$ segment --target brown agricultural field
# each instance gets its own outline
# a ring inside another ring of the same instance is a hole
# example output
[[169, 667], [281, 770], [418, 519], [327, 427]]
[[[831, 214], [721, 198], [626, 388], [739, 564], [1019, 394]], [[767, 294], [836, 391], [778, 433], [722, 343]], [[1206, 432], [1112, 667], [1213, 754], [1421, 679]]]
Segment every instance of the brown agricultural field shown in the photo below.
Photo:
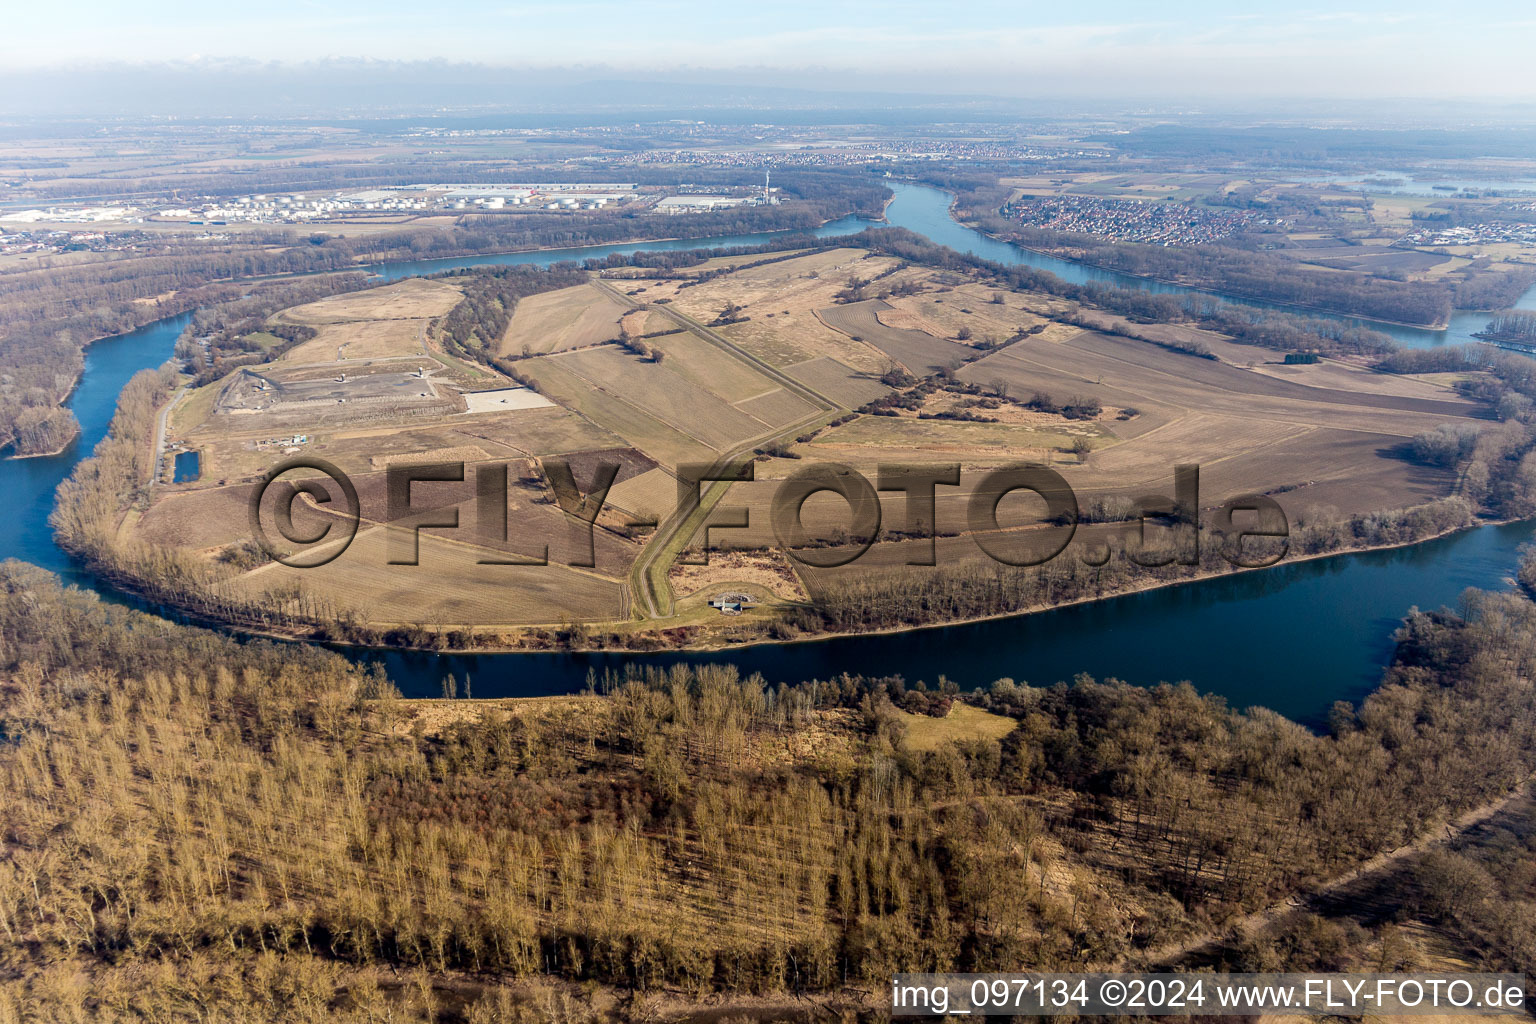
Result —
[[677, 505], [677, 480], [667, 470], [658, 467], [632, 478], [615, 483], [608, 496], [609, 504], [633, 514], [637, 517], [654, 516], [659, 520]]
[[829, 327], [815, 315], [815, 306], [786, 314], [782, 312], [716, 328], [721, 335], [762, 361], [780, 369], [822, 358], [834, 359], [856, 372], [879, 376], [890, 360], [872, 345], [854, 341], [846, 334]]
[[[459, 547], [475, 547], [477, 559], [515, 558], [520, 559], [548, 557], [552, 563], [570, 564], [587, 560], [586, 527], [576, 524], [559, 508], [550, 489], [532, 476], [533, 466], [530, 461], [490, 462], [489, 467], [507, 466], [507, 536], [495, 536], [494, 525], [487, 525], [488, 534], [481, 534], [476, 487], [479, 465], [466, 464], [463, 481], [420, 481], [411, 486], [412, 511], [393, 518], [389, 516], [386, 473], [380, 472], [353, 476], [363, 517], [367, 523], [392, 524], [410, 520], [424, 510], [456, 510], [458, 527], [424, 529], [422, 537], [434, 536]], [[614, 521], [610, 515], [591, 531], [593, 573], [616, 579], [626, 574], [638, 552], [638, 545], [603, 526]], [[586, 487], [591, 473], [572, 459], [578, 486]], [[437, 461], [424, 458], [423, 463]]]
[[[722, 451], [738, 443], [766, 432], [767, 425], [736, 409], [723, 397], [672, 370], [670, 364], [655, 364], [614, 348], [588, 350], [557, 357], [561, 364], [616, 400], [628, 401], [675, 428], [697, 438], [709, 447]], [[762, 391], [772, 387], [765, 381]]]
[[[961, 487], [937, 489], [938, 532], [964, 534], [970, 494], [983, 469], [1011, 462], [1047, 462], [1068, 481], [1083, 506], [1098, 498], [1172, 493], [1174, 465], [1193, 462], [1201, 468], [1201, 502], [1207, 512], [1231, 496], [1272, 492], [1295, 522], [1328, 510], [1351, 514], [1420, 504], [1452, 492], [1454, 473], [1417, 464], [1405, 457], [1410, 437], [1440, 424], [1477, 417], [1480, 408], [1435, 390], [1438, 398], [1306, 385], [1214, 361], [1174, 353], [1147, 343], [1081, 332], [1070, 342], [1055, 345], [1034, 337], [964, 367], [960, 378], [989, 387], [1001, 380], [1015, 397], [1046, 390], [1060, 402], [1076, 394], [1097, 399], [1107, 408], [1095, 421], [1071, 421], [1055, 415], [1022, 412], [996, 424], [896, 416], [862, 416], [793, 449], [805, 460], [774, 460], [759, 467], [756, 482], [733, 484], [722, 505], [747, 507], [751, 524], [747, 530], [717, 531], [718, 542], [750, 547], [776, 544], [768, 515], [781, 479], [813, 462], [836, 461], [852, 466], [874, 482], [879, 463], [959, 463], [963, 468]], [[916, 548], [911, 542], [882, 541], [850, 567], [808, 571], [813, 586], [838, 578], [858, 579], [885, 566], [896, 570]], [[813, 534], [831, 538], [850, 521], [842, 498], [821, 494], [805, 504], [804, 521]], [[986, 558], [967, 536], [939, 539], [951, 564], [982, 563]], [[880, 495], [886, 531], [905, 529], [905, 497], [894, 492]], [[1327, 382], [1337, 385], [1376, 377], [1368, 370], [1342, 363], [1335, 366]], [[1001, 516], [1004, 527], [1037, 524], [1039, 509], [1020, 504]], [[1079, 437], [1091, 446], [1085, 457], [1070, 450]], [[1131, 419], [1118, 419], [1117, 408], [1138, 409]]]
[[539, 357], [529, 361], [527, 371], [540, 392], [576, 413], [584, 421], [593, 424], [606, 436], [621, 438], [664, 466], [673, 467], [682, 462], [710, 461], [717, 453], [701, 440], [664, 422], [630, 401], [617, 398], [603, 391], [553, 357]]
[[810, 402], [783, 389], [779, 382], [732, 352], [693, 334], [677, 334], [657, 341], [665, 360], [659, 363], [610, 346], [556, 354], [528, 361], [528, 370], [546, 394], [567, 404], [614, 433], [629, 439], [635, 446], [663, 464], [673, 466], [682, 461], [712, 460], [716, 455], [815, 415], [819, 411]]
[[497, 355], [513, 357], [529, 354], [544, 354], [595, 345], [616, 339], [619, 335], [619, 320], [629, 307], [618, 302], [605, 291], [590, 285], [580, 285], [521, 298], [518, 302], [511, 323], [496, 347]]
[[281, 361], [293, 363], [327, 363], [339, 360], [360, 360], [407, 356], [426, 356], [426, 329], [430, 319], [409, 319], [368, 320], [330, 324], [321, 327], [317, 336], [289, 350], [281, 356]]
[[737, 408], [773, 428], [784, 428], [803, 422], [817, 414], [818, 408], [799, 396], [782, 388], [778, 388], [738, 403]]
[[654, 346], [664, 353], [664, 367], [698, 387], [705, 388], [730, 403], [746, 401], [771, 391], [777, 386], [756, 367], [693, 333], [683, 332], [654, 339]]
[[134, 524], [133, 537], [164, 546], [205, 551], [236, 543], [249, 536], [248, 515], [249, 502], [254, 489], [250, 483], [227, 487], [208, 487], [167, 494], [155, 502]]
[[459, 289], [445, 282], [423, 279], [410, 279], [379, 288], [333, 296], [286, 310], [279, 316], [283, 321], [314, 326], [364, 320], [414, 319], [440, 317], [449, 312], [463, 297]]
[[[477, 447], [493, 458], [515, 458], [561, 454], [620, 445], [619, 439], [560, 407], [480, 414], [458, 414], [424, 422], [366, 424], [350, 427], [337, 423], [309, 434], [301, 454], [330, 461], [349, 473], [368, 471], [392, 459], [407, 458], [428, 452]], [[288, 456], [281, 446], [258, 446], [274, 434], [255, 417], [231, 417], [228, 423], [215, 423], [182, 435], [203, 451], [203, 485], [254, 479]]]
[[861, 372], [831, 357], [821, 357], [790, 365], [783, 368], [787, 374], [818, 393], [831, 399], [844, 408], [855, 409], [890, 393], [892, 389], [880, 382], [878, 372]]
[[[1446, 422], [1481, 416], [1479, 407], [1453, 397], [1409, 397], [1365, 389], [1311, 386], [1215, 361], [1173, 353], [1142, 342], [1085, 332], [1059, 346], [1026, 341], [965, 367], [960, 377], [971, 382], [1004, 381], [1017, 396], [1044, 390], [1061, 400], [1074, 393], [1089, 395], [1109, 405], [1140, 409], [1137, 418], [1108, 425], [1124, 441], [1065, 473], [1082, 492], [1111, 491], [1134, 494], [1151, 485], [1166, 486], [1174, 463], [1200, 463], [1214, 501], [1236, 493], [1287, 490], [1279, 500], [1292, 511], [1326, 499], [1346, 514], [1411, 504], [1448, 491], [1453, 481], [1447, 473], [1411, 463], [1404, 457], [1409, 440], [1416, 434]], [[1337, 373], [1372, 378], [1370, 371], [1338, 364]], [[1354, 486], [1324, 487], [1330, 480]]]
[[339, 615], [352, 608], [370, 623], [381, 626], [422, 624], [429, 626], [557, 625], [564, 620], [609, 620], [625, 618], [626, 600], [622, 584], [586, 571], [557, 564], [542, 566], [479, 565], [486, 552], [482, 548], [455, 542], [425, 530], [421, 536], [418, 566], [390, 565], [385, 527], [364, 530], [338, 559], [320, 568], [296, 569], [272, 563], [220, 585], [222, 590], [251, 599], [262, 597], [279, 602], [297, 588], [308, 600], [326, 603]]
[[951, 340], [938, 338], [924, 331], [888, 326], [880, 321], [879, 315], [892, 310], [890, 304], [879, 298], [860, 302], [827, 307], [816, 311], [817, 316], [829, 326], [848, 335], [853, 339], [873, 345], [889, 358], [917, 376], [925, 376], [957, 365], [975, 354], [975, 349]]
[[1096, 451], [1117, 443], [1113, 422], [1070, 421], [1055, 415], [1023, 413], [1029, 422], [982, 423], [908, 417], [863, 416], [843, 426], [825, 431], [808, 444], [797, 446], [796, 451], [808, 460], [866, 463], [882, 460], [893, 462], [958, 462], [964, 467], [990, 467], [1017, 460], [1043, 460], [1052, 452], [1067, 452], [1079, 438], [1087, 440]]

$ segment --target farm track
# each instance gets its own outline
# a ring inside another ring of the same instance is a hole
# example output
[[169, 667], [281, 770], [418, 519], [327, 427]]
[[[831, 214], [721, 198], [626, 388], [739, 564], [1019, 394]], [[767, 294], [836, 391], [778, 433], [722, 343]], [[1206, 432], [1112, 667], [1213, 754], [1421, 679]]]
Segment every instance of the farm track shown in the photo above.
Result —
[[[658, 525], [656, 532], [642, 550], [631, 571], [630, 587], [638, 598], [636, 610], [646, 617], [659, 618], [671, 613], [673, 603], [666, 577], [672, 563], [726, 493], [730, 483], [716, 482], [701, 492], [697, 507], [680, 516], [676, 510]], [[750, 439], [722, 453], [714, 465], [721, 466], [731, 463], [760, 445], [797, 434], [844, 407], [766, 363], [696, 320], [667, 306], [639, 303], [602, 279], [595, 279], [594, 283], [617, 300], [635, 308], [658, 312], [686, 331], [742, 360], [789, 392], [817, 406], [818, 411], [769, 434]]]

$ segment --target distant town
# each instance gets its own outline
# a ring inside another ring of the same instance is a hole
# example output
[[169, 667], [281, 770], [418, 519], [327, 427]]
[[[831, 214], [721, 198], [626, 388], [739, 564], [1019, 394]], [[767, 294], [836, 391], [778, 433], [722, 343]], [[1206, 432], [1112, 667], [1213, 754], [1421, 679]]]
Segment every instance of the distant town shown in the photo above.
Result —
[[1115, 240], [1174, 246], [1188, 246], [1212, 243], [1256, 226], [1280, 225], [1284, 221], [1260, 217], [1251, 211], [1233, 210], [1210, 211], [1181, 203], [1107, 199], [1070, 195], [1019, 199], [1005, 208], [1004, 214], [1027, 226], [1059, 231], [1090, 234]]
[[1502, 243], [1536, 244], [1536, 225], [1507, 222], [1478, 222], [1459, 226], [1425, 228], [1411, 232], [1400, 239], [1400, 244], [1417, 247], [1456, 246]]

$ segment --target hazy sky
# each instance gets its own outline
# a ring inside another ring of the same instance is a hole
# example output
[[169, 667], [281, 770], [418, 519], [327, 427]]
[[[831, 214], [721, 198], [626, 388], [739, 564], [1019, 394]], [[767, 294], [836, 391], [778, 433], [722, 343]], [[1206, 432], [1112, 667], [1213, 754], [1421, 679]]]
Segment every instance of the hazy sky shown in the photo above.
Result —
[[[1079, 91], [1101, 95], [1155, 89], [1162, 95], [1240, 95], [1481, 96], [1536, 100], [1536, 5], [1529, 2], [1277, 4], [1100, 0], [1090, 5], [985, 0], [958, 5], [900, 0], [876, 2], [597, 2], [593, 0], [531, 4], [470, 0], [449, 4], [377, 0], [364, 4], [278, 0], [236, 5], [210, 0], [64, 0], [48, 3], [7, 0], [1, 53], [11, 69], [125, 62], [202, 62], [238, 58], [266, 61], [311, 61], [334, 57], [398, 60], [440, 59], [522, 67], [583, 67], [604, 73], [724, 70], [787, 85], [1029, 95]], [[766, 76], [768, 68], [798, 73]]]

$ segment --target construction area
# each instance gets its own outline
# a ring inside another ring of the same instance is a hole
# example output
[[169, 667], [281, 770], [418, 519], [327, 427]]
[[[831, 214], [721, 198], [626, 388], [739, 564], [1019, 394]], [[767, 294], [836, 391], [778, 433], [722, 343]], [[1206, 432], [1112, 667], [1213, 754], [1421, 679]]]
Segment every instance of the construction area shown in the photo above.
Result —
[[369, 360], [359, 365], [348, 361], [308, 366], [243, 368], [228, 378], [214, 400], [214, 413], [234, 417], [262, 414], [268, 422], [303, 420], [306, 424], [343, 419], [353, 423], [362, 416], [441, 415], [465, 409], [464, 400], [450, 388], [441, 388], [431, 379], [435, 369], [407, 359]]

